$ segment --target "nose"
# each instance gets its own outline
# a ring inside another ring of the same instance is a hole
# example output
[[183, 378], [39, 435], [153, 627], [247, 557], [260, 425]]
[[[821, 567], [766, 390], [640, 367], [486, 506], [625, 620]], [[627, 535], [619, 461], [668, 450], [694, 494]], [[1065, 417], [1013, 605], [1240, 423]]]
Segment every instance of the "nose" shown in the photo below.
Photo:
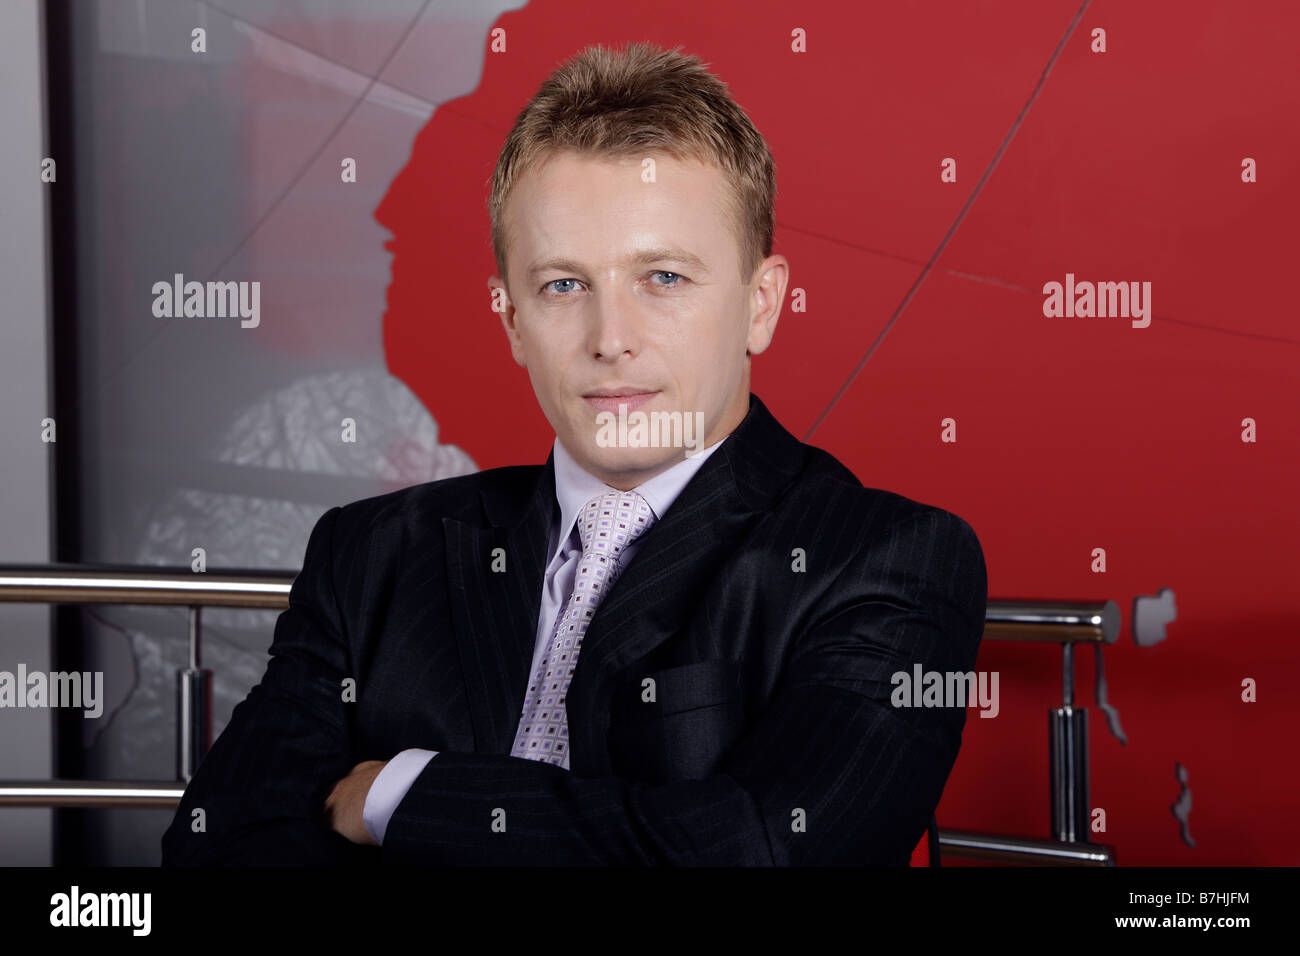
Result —
[[639, 312], [634, 293], [621, 288], [615, 283], [608, 283], [590, 297], [590, 350], [594, 358], [601, 360], [617, 360], [625, 351], [634, 355], [639, 348]]

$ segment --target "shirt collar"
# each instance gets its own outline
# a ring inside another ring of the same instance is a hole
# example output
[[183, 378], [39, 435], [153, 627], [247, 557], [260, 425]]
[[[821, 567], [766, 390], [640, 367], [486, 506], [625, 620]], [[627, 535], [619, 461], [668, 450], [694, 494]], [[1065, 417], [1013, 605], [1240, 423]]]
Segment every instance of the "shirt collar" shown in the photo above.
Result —
[[[619, 491], [589, 473], [578, 464], [556, 437], [553, 447], [556, 498], [560, 508], [560, 521], [559, 532], [548, 559], [548, 567], [571, 536], [581, 510], [591, 498], [606, 493]], [[727, 439], [723, 438], [694, 455], [683, 460], [632, 489], [645, 498], [657, 520], [661, 520], [668, 509], [701, 466]]]

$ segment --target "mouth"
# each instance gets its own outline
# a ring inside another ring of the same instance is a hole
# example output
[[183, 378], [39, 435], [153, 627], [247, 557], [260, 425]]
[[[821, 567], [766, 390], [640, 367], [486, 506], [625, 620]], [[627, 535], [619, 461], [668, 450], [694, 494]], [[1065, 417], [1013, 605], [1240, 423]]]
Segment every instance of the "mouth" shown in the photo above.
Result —
[[585, 402], [592, 408], [605, 412], [618, 413], [620, 406], [627, 406], [629, 411], [638, 408], [651, 400], [661, 392], [657, 390], [646, 390], [640, 387], [621, 387], [615, 388], [596, 389], [582, 396]]

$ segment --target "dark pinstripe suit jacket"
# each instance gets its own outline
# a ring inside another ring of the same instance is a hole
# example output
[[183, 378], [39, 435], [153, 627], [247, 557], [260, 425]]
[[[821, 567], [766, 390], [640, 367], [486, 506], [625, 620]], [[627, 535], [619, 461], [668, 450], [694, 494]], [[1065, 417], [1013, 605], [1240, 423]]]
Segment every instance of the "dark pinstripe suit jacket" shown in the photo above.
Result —
[[[651, 529], [587, 632], [567, 700], [572, 770], [509, 756], [528, 682], [554, 498], [553, 464], [497, 469], [416, 486], [327, 511], [314, 528], [286, 610], [277, 621], [269, 666], [198, 769], [163, 840], [163, 864], [410, 862], [437, 864], [906, 864], [934, 811], [959, 749], [965, 709], [891, 707], [894, 672], [973, 670], [984, 623], [987, 572], [976, 534], [959, 516], [862, 484], [829, 454], [797, 441], [752, 394], [749, 414]], [[383, 848], [354, 846], [327, 828], [321, 806], [332, 785], [363, 759], [386, 759], [411, 746], [438, 750], [391, 818]], [[344, 700], [346, 678], [356, 680], [355, 701]], [[204, 832], [194, 832], [195, 808], [203, 808]], [[505, 557], [505, 572], [492, 571], [494, 555]]]

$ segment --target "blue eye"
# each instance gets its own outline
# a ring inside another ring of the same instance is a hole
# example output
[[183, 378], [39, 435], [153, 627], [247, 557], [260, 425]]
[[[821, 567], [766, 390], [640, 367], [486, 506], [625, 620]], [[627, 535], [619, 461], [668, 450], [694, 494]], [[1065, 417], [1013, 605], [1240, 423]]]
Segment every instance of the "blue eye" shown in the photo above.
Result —
[[[576, 282], [577, 280], [570, 278], [566, 278], [564, 279], [552, 280], [552, 282], [548, 282], [543, 288], [544, 290], [550, 286], [556, 283], [569, 282]], [[571, 291], [570, 289], [565, 291]]]
[[[680, 280], [685, 278], [678, 273], [660, 270], [653, 274], [658, 275], [663, 275], [675, 277]], [[681, 282], [676, 282], [666, 286], [670, 288], [676, 287]]]

